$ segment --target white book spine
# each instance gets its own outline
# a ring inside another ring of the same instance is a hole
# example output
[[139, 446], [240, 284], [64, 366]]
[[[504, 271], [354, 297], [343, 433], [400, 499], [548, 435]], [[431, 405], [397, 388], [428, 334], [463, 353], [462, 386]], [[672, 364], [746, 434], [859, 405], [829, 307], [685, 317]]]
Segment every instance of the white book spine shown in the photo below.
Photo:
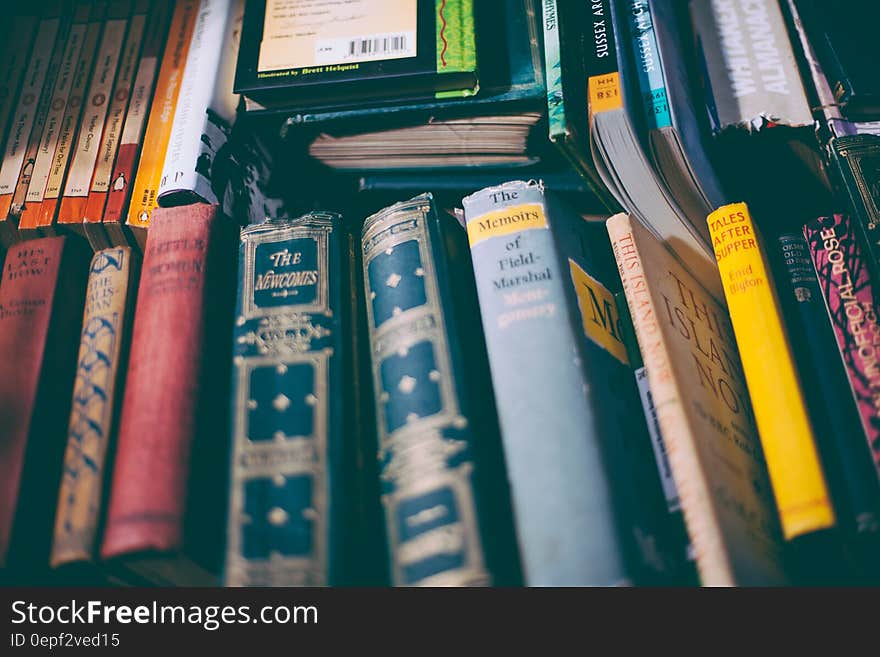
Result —
[[61, 123], [65, 113], [77, 63], [80, 55], [87, 28], [86, 23], [74, 23], [71, 28], [56, 82], [49, 111], [47, 115], [26, 197], [26, 203], [38, 203], [42, 201], [52, 166], [59, 137]]
[[235, 101], [232, 91], [232, 67], [228, 62], [237, 52], [237, 47], [233, 47], [233, 38], [242, 12], [240, 0], [202, 0], [183, 76], [179, 98], [172, 125], [172, 130], [159, 189], [159, 198], [168, 193], [186, 191], [196, 193], [209, 202], [214, 203], [218, 201], [211, 190], [209, 172], [213, 157], [226, 140], [231, 122], [234, 117]]
[[35, 39], [30, 61], [23, 84], [18, 105], [12, 123], [2, 166], [0, 166], [0, 194], [13, 194], [18, 180], [35, 116], [35, 112], [45, 79], [48, 65], [61, 23], [60, 19], [54, 18], [41, 21]]
[[114, 81], [128, 22], [126, 18], [106, 21], [89, 92], [86, 97], [88, 103], [81, 121], [81, 130], [77, 146], [70, 169], [64, 191], [64, 196], [87, 196], [97, 157]]

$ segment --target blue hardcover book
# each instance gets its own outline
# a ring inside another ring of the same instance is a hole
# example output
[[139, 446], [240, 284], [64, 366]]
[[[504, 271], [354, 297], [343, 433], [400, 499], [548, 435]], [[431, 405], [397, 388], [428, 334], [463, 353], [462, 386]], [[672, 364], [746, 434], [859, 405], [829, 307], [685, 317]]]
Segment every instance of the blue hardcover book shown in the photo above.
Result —
[[350, 501], [345, 474], [345, 438], [357, 416], [352, 400], [351, 307], [350, 276], [347, 272], [351, 244], [339, 215], [315, 211], [297, 219], [274, 219], [245, 227], [241, 232], [238, 300], [234, 333], [232, 399], [233, 431], [225, 581], [230, 586], [318, 586], [344, 583], [346, 522]]
[[601, 235], [601, 222], [588, 223], [545, 193], [541, 183], [514, 181], [465, 197], [463, 203], [505, 455], [525, 582], [529, 585], [612, 585], [632, 583], [639, 578], [637, 549], [632, 542], [632, 493], [619, 488], [628, 479], [626, 447], [620, 437], [633, 433], [629, 421], [641, 412], [614, 299], [614, 273], [609, 244]]
[[384, 209], [365, 220], [362, 233], [363, 270], [375, 400], [382, 501], [385, 514], [392, 580], [395, 585], [465, 585], [508, 584], [517, 582], [516, 550], [484, 343], [477, 317], [477, 305], [464, 231], [453, 216], [437, 214], [431, 194], [424, 194]]

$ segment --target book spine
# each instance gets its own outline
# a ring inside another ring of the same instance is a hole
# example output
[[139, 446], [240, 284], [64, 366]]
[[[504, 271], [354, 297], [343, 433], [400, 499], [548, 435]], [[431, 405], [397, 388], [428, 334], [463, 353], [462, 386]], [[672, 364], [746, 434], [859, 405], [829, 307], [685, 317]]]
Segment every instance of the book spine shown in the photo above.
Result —
[[[159, 4], [152, 12], [146, 4], [146, 0], [142, 0], [131, 17], [115, 83], [113, 89], [93, 175], [84, 208], [81, 213], [86, 234], [94, 248], [105, 248], [109, 244], [101, 226], [120, 139], [145, 37], [165, 5]], [[70, 214], [78, 214], [74, 209]]]
[[880, 485], [871, 452], [865, 439], [862, 423], [850, 385], [844, 363], [838, 350], [829, 348], [839, 340], [831, 324], [822, 288], [835, 293], [838, 309], [842, 300], [829, 262], [822, 270], [823, 285], [819, 281], [812, 257], [827, 257], [822, 238], [814, 235], [817, 256], [811, 256], [811, 248], [803, 234], [787, 233], [778, 237], [778, 246], [789, 285], [786, 291], [795, 307], [804, 340], [804, 360], [812, 365], [810, 378], [816, 401], [810, 408], [820, 414], [826, 427], [822, 440], [827, 446], [826, 450], [837, 465], [835, 470], [841, 474], [829, 481], [833, 494], [835, 486], [844, 491], [849, 518], [857, 533], [880, 531], [877, 514], [880, 509]]
[[96, 252], [90, 265], [77, 368], [61, 485], [56, 516], [51, 562], [52, 567], [70, 562], [93, 560], [97, 544], [100, 520], [104, 507], [105, 482], [109, 471], [110, 443], [113, 439], [121, 395], [119, 391], [126, 353], [127, 327], [130, 322], [137, 266], [132, 263], [133, 252], [129, 247], [117, 247]]
[[[398, 585], [483, 585], [491, 583], [478, 510], [480, 498], [475, 486], [474, 431], [467, 400], [460, 398], [460, 377], [465, 376], [456, 340], [446, 323], [452, 312], [446, 263], [431, 197], [424, 195], [388, 208], [365, 220], [362, 236], [363, 268], [376, 405], [383, 506], [385, 510], [393, 584]], [[457, 446], [454, 452], [439, 458], [447, 441]]]
[[157, 195], [171, 134], [171, 130], [180, 92], [182, 77], [197, 20], [198, 0], [182, 0], [176, 4], [161, 66], [159, 72], [146, 130], [143, 137], [140, 154], [125, 220], [126, 227], [137, 229], [134, 235], [139, 244], [143, 240], [145, 230], [150, 224], [151, 213], [157, 206]]
[[835, 526], [835, 517], [811, 425], [809, 421], [791, 350], [760, 239], [745, 203], [735, 203], [718, 208], [707, 218], [750, 396], [767, 464], [785, 538], [789, 539]]
[[463, 200], [479, 300], [504, 447], [525, 582], [529, 585], [553, 585], [616, 584], [628, 579], [612, 509], [609, 486], [594, 435], [586, 428], [595, 427], [596, 419], [584, 396], [587, 385], [577, 356], [579, 349], [564, 287], [569, 268], [558, 259], [542, 188], [519, 181], [480, 191]]
[[[54, 87], [51, 93], [51, 103], [46, 117], [32, 170], [22, 202], [17, 201], [14, 197], [12, 211], [21, 215], [19, 222], [19, 230], [37, 230], [41, 204], [44, 197], [60, 139], [66, 109], [73, 101], [74, 87], [82, 65], [81, 57], [91, 24], [89, 20], [90, 6], [85, 2], [81, 2], [76, 7], [74, 21], [70, 29]], [[19, 197], [18, 190], [15, 196]]]
[[51, 91], [54, 87], [54, 77], [57, 72], [63, 49], [57, 45], [64, 42], [69, 24], [67, 19], [56, 16], [40, 20], [31, 56], [23, 83], [19, 102], [10, 127], [10, 132], [2, 165], [0, 169], [0, 241], [7, 246], [19, 240], [16, 216], [11, 213], [13, 198], [25, 164], [29, 164], [27, 175], [32, 171], [34, 155], [30, 155], [30, 163], [26, 157], [30, 154], [31, 135], [35, 133], [37, 140], [42, 134], [41, 116], [48, 110]]
[[736, 584], [736, 577], [726, 549], [723, 533], [712, 505], [712, 493], [698, 456], [699, 451], [689, 428], [688, 421], [680, 400], [670, 355], [664, 343], [662, 330], [659, 323], [660, 311], [655, 305], [648, 287], [648, 277], [627, 215], [620, 214], [609, 218], [607, 226], [623, 287], [646, 372], [661, 434], [666, 444], [668, 457], [674, 474], [679, 503], [682, 509], [693, 556], [698, 569], [701, 583], [708, 586], [728, 586]]
[[631, 43], [638, 76], [639, 89], [646, 123], [649, 130], [671, 127], [672, 123], [667, 97], [666, 84], [650, 7], [648, 0], [630, 0], [631, 22]]
[[111, 102], [114, 82], [123, 55], [122, 50], [129, 22], [128, 18], [132, 4], [126, 0], [118, 0], [109, 8], [96, 58], [90, 86], [85, 97], [87, 101], [84, 107], [76, 148], [72, 156], [59, 207], [57, 221], [59, 225], [69, 225], [81, 230], [85, 205], [98, 156], [105, 124]]
[[880, 326], [878, 322], [878, 298], [868, 271], [863, 253], [848, 217], [844, 215], [833, 215], [809, 223], [803, 228], [817, 276], [821, 282], [822, 293], [840, 354], [844, 363], [848, 382], [859, 412], [862, 434], [871, 450], [875, 467], [880, 474], [880, 376], [877, 365], [880, 345]]
[[435, 0], [436, 72], [441, 73], [472, 72], [476, 67], [476, 51], [473, 0], [458, 0], [451, 2], [444, 0]]
[[29, 564], [41, 569], [47, 565], [56, 498], [48, 489], [57, 490], [63, 457], [65, 433], [76, 361], [76, 341], [69, 339], [69, 326], [82, 311], [87, 263], [86, 250], [62, 238], [48, 238], [13, 246], [6, 255], [0, 287], [0, 348], [5, 356], [0, 363], [0, 415], [3, 419], [3, 457], [0, 461], [0, 568], [10, 565], [9, 575], [14, 576], [14, 564]]
[[227, 64], [238, 52], [232, 46], [235, 33], [240, 31], [240, 8], [238, 0], [202, 0], [181, 84], [180, 97], [175, 110], [168, 146], [158, 190], [158, 204], [167, 204], [171, 195], [200, 196], [202, 201], [212, 203], [219, 202], [210, 186], [210, 170], [212, 162], [226, 142], [234, 117], [236, 96], [232, 92], [232, 69]]
[[112, 169], [102, 221], [103, 231], [92, 229], [90, 235], [103, 236], [106, 231], [106, 238], [116, 244], [124, 244], [126, 240], [123, 226], [131, 194], [131, 188], [140, 157], [142, 141], [153, 100], [160, 60], [163, 56], [166, 38], [174, 37], [176, 46], [182, 43], [177, 36], [180, 26], [180, 19], [175, 24], [177, 32], [170, 32], [169, 21], [173, 15], [171, 3], [166, 0], [157, 4], [152, 8], [136, 75], [132, 87], [116, 157]]
[[239, 291], [234, 341], [232, 464], [226, 550], [225, 583], [231, 586], [319, 586], [339, 584], [338, 536], [344, 516], [335, 484], [344, 476], [340, 459], [341, 449], [354, 449], [354, 445], [343, 445], [343, 427], [347, 406], [341, 363], [348, 358], [344, 324], [345, 242], [340, 216], [327, 213], [313, 213], [296, 220], [271, 220], [246, 228], [241, 235]]
[[216, 207], [200, 204], [163, 210], [152, 227], [144, 258], [133, 325], [128, 370], [120, 418], [117, 449], [106, 526], [101, 551], [102, 558], [110, 558], [141, 550], [173, 550], [182, 548], [190, 448], [194, 435], [204, 331], [205, 272], [214, 226], [218, 218]]
[[97, 18], [90, 21], [77, 67], [69, 99], [59, 131], [59, 137], [37, 222], [39, 228], [45, 232], [54, 231], [59, 201], [68, 173], [71, 156], [81, 124], [81, 119], [85, 106], [84, 102], [93, 71], [98, 47], [104, 25], [106, 12], [102, 9], [97, 11]]
[[585, 68], [588, 79], [588, 109], [590, 117], [601, 112], [623, 108], [623, 103], [615, 34], [612, 15], [611, 0], [597, 0], [591, 4], [585, 38]]
[[4, 152], [12, 115], [19, 98], [25, 71], [27, 67], [32, 45], [34, 41], [37, 22], [37, 17], [33, 15], [16, 15], [3, 43], [2, 57], [0, 55], [0, 152]]

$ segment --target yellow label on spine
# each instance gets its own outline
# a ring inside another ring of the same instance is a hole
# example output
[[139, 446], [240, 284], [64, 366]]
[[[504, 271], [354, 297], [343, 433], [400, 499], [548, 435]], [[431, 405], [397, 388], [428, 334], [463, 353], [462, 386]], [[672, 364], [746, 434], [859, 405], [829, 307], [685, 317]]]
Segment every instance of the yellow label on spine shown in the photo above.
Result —
[[590, 113], [594, 114], [610, 110], [619, 109], [623, 107], [623, 101], [620, 89], [620, 81], [619, 74], [616, 72], [603, 75], [589, 77], [588, 82], [589, 108]]
[[621, 325], [619, 315], [614, 297], [607, 288], [587, 273], [575, 261], [569, 260], [570, 273], [577, 297], [585, 335], [624, 364], [629, 364], [625, 345], [622, 340]]
[[467, 224], [467, 230], [469, 241], [471, 247], [484, 240], [489, 238], [507, 235], [525, 230], [547, 227], [546, 219], [543, 206], [537, 203], [509, 206], [499, 210], [485, 214]]
[[794, 366], [779, 307], [758, 236], [746, 205], [738, 203], [721, 207], [709, 215], [708, 223], [753, 409], [777, 504], [785, 538], [789, 539], [834, 525], [835, 519], [800, 384]]

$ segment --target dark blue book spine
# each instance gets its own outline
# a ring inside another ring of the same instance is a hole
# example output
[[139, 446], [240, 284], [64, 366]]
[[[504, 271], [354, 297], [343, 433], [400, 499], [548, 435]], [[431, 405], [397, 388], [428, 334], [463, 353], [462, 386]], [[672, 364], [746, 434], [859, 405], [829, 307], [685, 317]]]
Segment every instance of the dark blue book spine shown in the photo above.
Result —
[[244, 228], [241, 235], [238, 303], [234, 333], [233, 410], [233, 437], [225, 583], [234, 586], [318, 586], [342, 583], [340, 573], [345, 501], [341, 490], [344, 419], [349, 411], [345, 372], [347, 336], [345, 298], [347, 285], [345, 239], [339, 215], [312, 212], [296, 220], [272, 220]]
[[[487, 547], [493, 539], [485, 504], [492, 504], [481, 495], [480, 442], [489, 440], [467, 394], [468, 380], [476, 377], [478, 363], [463, 360], [464, 349], [456, 329], [453, 276], [441, 232], [441, 224], [430, 195], [422, 195], [382, 210], [365, 221], [362, 234], [363, 269], [375, 399], [382, 501], [385, 514], [392, 582], [396, 585], [484, 585], [498, 582]], [[508, 548], [515, 552], [512, 536]]]

